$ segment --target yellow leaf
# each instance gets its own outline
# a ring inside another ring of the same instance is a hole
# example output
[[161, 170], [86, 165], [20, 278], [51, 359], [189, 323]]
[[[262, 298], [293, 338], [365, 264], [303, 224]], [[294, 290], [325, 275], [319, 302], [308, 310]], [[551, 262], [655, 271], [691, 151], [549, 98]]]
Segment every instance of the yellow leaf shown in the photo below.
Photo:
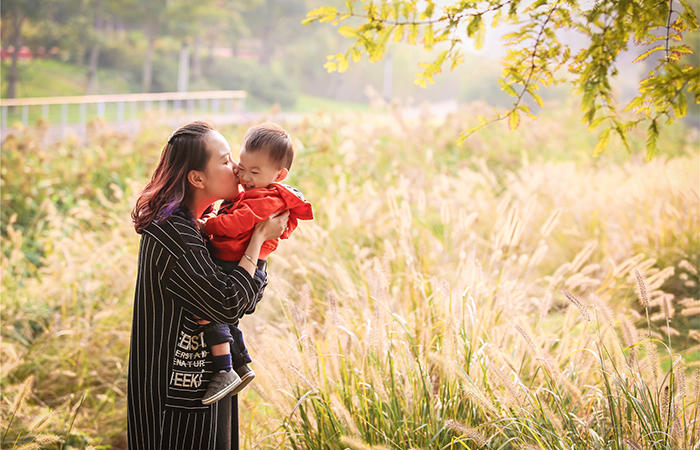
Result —
[[351, 26], [342, 26], [338, 28], [337, 32], [343, 36], [351, 38], [355, 38], [359, 35], [358, 34], [355, 28]]
[[516, 110], [512, 110], [509, 115], [509, 127], [512, 131], [518, 127], [520, 120], [519, 114]]
[[593, 156], [595, 157], [599, 156], [606, 148], [609, 140], [610, 127], [602, 131], [594, 149]]
[[654, 47], [651, 49], [646, 51], [636, 58], [633, 62], [637, 62], [643, 60], [647, 58], [654, 52], [658, 50], [664, 49], [664, 45], [661, 45]]

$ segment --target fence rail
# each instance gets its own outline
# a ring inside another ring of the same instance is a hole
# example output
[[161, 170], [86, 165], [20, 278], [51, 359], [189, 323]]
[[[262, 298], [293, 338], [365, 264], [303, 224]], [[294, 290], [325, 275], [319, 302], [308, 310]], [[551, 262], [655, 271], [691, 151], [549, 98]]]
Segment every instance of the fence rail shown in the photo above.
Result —
[[220, 90], [216, 91], [176, 92], [127, 94], [97, 95], [8, 99], [0, 99], [1, 125], [3, 132], [11, 123], [18, 122], [27, 125], [41, 118], [51, 124], [65, 127], [69, 125], [84, 126], [88, 120], [99, 117], [111, 122], [119, 123], [140, 118], [141, 112], [154, 110], [163, 115], [173, 112], [204, 115], [209, 114], [225, 114], [241, 112], [247, 95], [245, 91], [237, 90]]

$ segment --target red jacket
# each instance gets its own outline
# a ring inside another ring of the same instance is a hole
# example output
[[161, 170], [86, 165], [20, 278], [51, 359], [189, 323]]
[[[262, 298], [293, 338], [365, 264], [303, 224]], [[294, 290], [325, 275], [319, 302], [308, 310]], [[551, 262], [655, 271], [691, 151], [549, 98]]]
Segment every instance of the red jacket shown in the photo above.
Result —
[[[205, 222], [206, 233], [212, 236], [211, 242], [215, 250], [215, 256], [221, 260], [232, 261], [241, 260], [252, 236], [254, 226], [276, 212], [290, 210], [290, 214], [287, 225], [288, 229], [284, 231], [280, 238], [287, 239], [297, 226], [299, 220], [313, 220], [313, 213], [311, 204], [305, 201], [302, 193], [293, 187], [277, 183], [274, 183], [265, 188], [257, 188], [242, 192], [232, 201], [223, 201], [216, 216], [209, 219]], [[259, 259], [267, 259], [270, 253], [276, 249], [278, 244], [278, 239], [264, 241], [260, 252]]]

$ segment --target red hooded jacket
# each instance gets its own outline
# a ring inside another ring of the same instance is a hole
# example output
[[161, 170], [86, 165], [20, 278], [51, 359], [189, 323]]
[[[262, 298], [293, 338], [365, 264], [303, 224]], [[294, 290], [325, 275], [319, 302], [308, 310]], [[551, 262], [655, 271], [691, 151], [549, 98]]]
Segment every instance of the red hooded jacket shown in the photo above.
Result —
[[[252, 236], [254, 226], [276, 212], [290, 210], [290, 214], [287, 225], [288, 229], [279, 237], [286, 240], [296, 228], [299, 220], [313, 220], [313, 213], [311, 204], [305, 201], [303, 194], [298, 190], [290, 186], [277, 183], [273, 183], [265, 188], [257, 188], [242, 192], [232, 201], [225, 201], [221, 204], [216, 217], [209, 218], [205, 223], [206, 233], [212, 236], [211, 242], [215, 250], [215, 256], [221, 260], [232, 261], [241, 260]], [[276, 249], [278, 244], [278, 239], [264, 241], [258, 259], [267, 259], [270, 253]]]

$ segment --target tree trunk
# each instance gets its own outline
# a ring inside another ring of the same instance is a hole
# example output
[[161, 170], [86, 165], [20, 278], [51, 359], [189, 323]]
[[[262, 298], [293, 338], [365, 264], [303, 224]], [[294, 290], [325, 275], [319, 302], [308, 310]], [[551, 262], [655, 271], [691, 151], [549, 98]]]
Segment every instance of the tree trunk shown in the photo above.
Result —
[[177, 87], [178, 92], [186, 92], [188, 88], [189, 74], [189, 46], [187, 41], [183, 41], [180, 53], [178, 72], [178, 76]]
[[14, 17], [13, 24], [12, 44], [14, 48], [12, 56], [10, 69], [8, 75], [8, 84], [5, 98], [15, 98], [17, 94], [17, 85], [18, 79], [17, 70], [17, 66], [21, 44], [21, 29], [24, 19], [16, 10]]
[[192, 59], [192, 80], [196, 81], [200, 79], [202, 74], [201, 65], [201, 40], [198, 36], [194, 42], [193, 48]]
[[152, 61], [157, 29], [157, 24], [155, 19], [151, 19], [148, 23], [146, 27], [147, 45], [146, 54], [144, 59], [142, 81], [142, 92], [150, 92], [152, 83]]
[[99, 35], [103, 26], [101, 2], [98, 0], [96, 3], [95, 30], [96, 38], [90, 51], [88, 72], [87, 77], [87, 93], [94, 93], [98, 90], [97, 79], [97, 70], [99, 58], [100, 46], [100, 42]]
[[212, 73], [212, 69], [215, 62], [214, 57], [214, 40], [212, 37], [208, 42], [207, 46], [208, 48], [204, 66], [204, 72], [208, 75]]

